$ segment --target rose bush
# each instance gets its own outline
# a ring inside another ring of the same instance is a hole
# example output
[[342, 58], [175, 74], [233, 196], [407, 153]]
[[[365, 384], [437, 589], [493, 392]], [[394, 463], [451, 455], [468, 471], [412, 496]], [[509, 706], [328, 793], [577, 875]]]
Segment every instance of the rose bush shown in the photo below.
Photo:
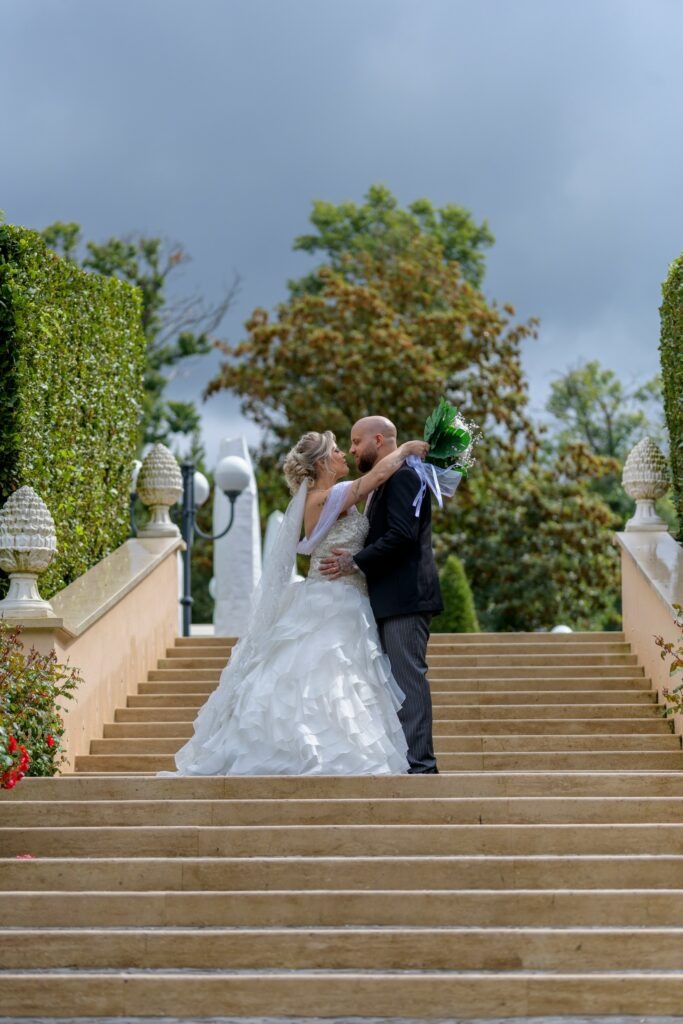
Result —
[[53, 776], [65, 759], [61, 744], [64, 731], [64, 723], [60, 713], [64, 710], [63, 701], [73, 699], [74, 691], [82, 680], [77, 669], [59, 664], [54, 653], [40, 654], [33, 648], [26, 654], [20, 638], [21, 627], [11, 627], [0, 621], [0, 788], [12, 788], [24, 776]]

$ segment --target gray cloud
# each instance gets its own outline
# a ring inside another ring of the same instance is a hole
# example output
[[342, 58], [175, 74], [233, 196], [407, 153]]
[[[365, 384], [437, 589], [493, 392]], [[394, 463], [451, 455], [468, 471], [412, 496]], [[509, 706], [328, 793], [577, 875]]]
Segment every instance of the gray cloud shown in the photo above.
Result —
[[[237, 267], [245, 283], [224, 330], [235, 341], [253, 305], [272, 306], [284, 293], [286, 279], [306, 271], [308, 258], [290, 251], [293, 237], [305, 229], [312, 198], [359, 199], [372, 181], [384, 181], [404, 203], [424, 194], [438, 203], [458, 202], [489, 221], [498, 241], [489, 258], [486, 293], [542, 320], [541, 339], [524, 347], [534, 407], [541, 410], [552, 374], [595, 354], [630, 379], [656, 372], [659, 290], [669, 262], [683, 249], [683, 217], [680, 200], [683, 7], [674, 0], [604, 0], [568, 5], [539, 0], [326, 0], [119, 0], [115, 5], [82, 0], [25, 0], [0, 9], [0, 29], [4, 43], [0, 82], [6, 101], [0, 202], [9, 220], [39, 227], [55, 219], [79, 219], [88, 238], [143, 230], [181, 240], [194, 257], [183, 283], [214, 298]], [[205, 433], [213, 451], [220, 433], [240, 426], [234, 398], [220, 396], [205, 405]], [[188, 366], [173, 385], [174, 394], [197, 396], [217, 366], [216, 356]]]

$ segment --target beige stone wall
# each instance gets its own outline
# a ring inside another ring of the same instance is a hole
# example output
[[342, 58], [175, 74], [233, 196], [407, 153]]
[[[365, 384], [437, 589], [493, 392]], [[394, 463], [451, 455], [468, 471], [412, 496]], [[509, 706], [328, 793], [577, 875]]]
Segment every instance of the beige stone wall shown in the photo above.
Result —
[[[683, 550], [668, 533], [625, 533], [619, 535], [622, 557], [622, 582], [623, 624], [626, 637], [656, 692], [661, 695], [662, 690], [683, 681], [679, 675], [673, 682], [668, 673], [668, 660], [661, 660], [660, 649], [655, 645], [654, 635], [662, 635], [668, 641], [675, 641], [679, 635], [673, 621], [674, 611], [672, 605], [676, 603], [683, 604]], [[676, 716], [676, 732], [683, 733], [683, 716]]]
[[85, 682], [76, 690], [76, 700], [68, 702], [64, 716], [66, 727], [64, 746], [68, 761], [61, 771], [71, 771], [76, 755], [89, 753], [90, 739], [102, 736], [103, 723], [112, 721], [115, 708], [126, 705], [126, 698], [157, 664], [178, 633], [178, 551], [182, 541], [173, 539], [131, 540], [53, 599], [56, 618], [22, 622], [25, 643], [42, 651], [54, 650], [59, 660], [78, 668]]

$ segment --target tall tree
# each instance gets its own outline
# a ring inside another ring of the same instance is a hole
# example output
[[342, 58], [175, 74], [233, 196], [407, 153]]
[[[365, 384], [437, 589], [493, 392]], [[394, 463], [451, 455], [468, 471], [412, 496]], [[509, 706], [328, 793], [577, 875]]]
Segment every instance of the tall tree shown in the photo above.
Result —
[[417, 233], [398, 249], [376, 253], [355, 245], [318, 269], [306, 287], [292, 288], [289, 299], [278, 306], [274, 317], [257, 308], [247, 323], [247, 336], [238, 346], [221, 345], [228, 359], [208, 388], [208, 395], [227, 388], [241, 396], [243, 411], [264, 429], [266, 440], [259, 459], [261, 495], [268, 510], [286, 500], [277, 459], [307, 429], [333, 429], [343, 441], [355, 418], [380, 411], [393, 417], [403, 437], [421, 435], [425, 418], [444, 393], [480, 426], [484, 436], [477, 465], [446, 512], [436, 518], [442, 555], [454, 550], [464, 560], [484, 628], [532, 629], [554, 625], [561, 610], [572, 625], [585, 627], [605, 617], [613, 603], [616, 558], [610, 544], [611, 513], [597, 496], [589, 495], [583, 482], [588, 473], [599, 471], [582, 449], [549, 466], [542, 461], [541, 441], [528, 416], [526, 384], [520, 361], [520, 342], [535, 333], [535, 322], [513, 323], [514, 309], [488, 303], [480, 291], [464, 278], [458, 261], [446, 259], [442, 244], [428, 232]]
[[582, 443], [598, 459], [604, 460], [602, 473], [593, 480], [592, 487], [610, 506], [622, 524], [632, 513], [633, 504], [624, 491], [620, 480], [625, 458], [636, 443], [648, 434], [661, 443], [663, 436], [661, 417], [662, 390], [661, 379], [658, 375], [645, 383], [628, 388], [612, 369], [604, 368], [597, 359], [575, 366], [551, 382], [551, 393], [546, 405], [554, 420], [552, 442], [561, 449], [569, 444]]
[[140, 288], [143, 299], [143, 328], [147, 342], [143, 420], [141, 426], [141, 444], [163, 442], [173, 447], [175, 438], [183, 448], [183, 454], [200, 457], [200, 416], [194, 402], [167, 399], [165, 395], [167, 387], [184, 360], [210, 352], [216, 340], [215, 333], [234, 299], [239, 283], [236, 275], [218, 303], [211, 304], [196, 295], [178, 299], [169, 299], [169, 278], [190, 259], [181, 245], [165, 243], [161, 238], [137, 235], [124, 238], [112, 237], [103, 243], [87, 242], [83, 251], [81, 226], [73, 222], [55, 222], [41, 232], [47, 243], [64, 257], [100, 274], [118, 277]]
[[591, 360], [571, 369], [551, 382], [551, 392], [546, 408], [559, 423], [559, 437], [564, 441], [585, 443], [596, 455], [624, 460], [631, 448], [647, 433], [661, 435], [661, 423], [655, 419], [662, 397], [661, 377], [657, 376], [638, 386], [628, 389], [615, 372], [602, 366], [598, 360]]
[[[373, 259], [385, 261], [410, 250], [412, 243], [419, 238], [430, 238], [439, 244], [444, 262], [458, 262], [463, 279], [477, 288], [481, 285], [485, 270], [485, 250], [495, 241], [485, 221], [477, 226], [468, 210], [455, 204], [448, 204], [438, 209], [427, 199], [416, 200], [405, 209], [400, 207], [395, 196], [384, 185], [374, 184], [367, 192], [364, 203], [345, 202], [338, 204], [320, 200], [314, 202], [310, 220], [315, 230], [297, 237], [293, 249], [321, 256], [326, 265], [351, 274], [354, 265], [346, 262], [348, 256], [368, 255]], [[313, 273], [297, 281], [289, 281], [291, 292], [320, 289], [319, 278]]]

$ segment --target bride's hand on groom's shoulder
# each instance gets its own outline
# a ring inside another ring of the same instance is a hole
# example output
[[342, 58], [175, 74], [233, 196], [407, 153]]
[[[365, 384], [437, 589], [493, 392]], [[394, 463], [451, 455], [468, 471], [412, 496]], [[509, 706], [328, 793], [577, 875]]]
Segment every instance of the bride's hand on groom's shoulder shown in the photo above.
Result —
[[405, 458], [411, 455], [414, 455], [424, 460], [429, 452], [429, 444], [423, 440], [414, 439], [403, 443], [400, 447], [401, 454]]

